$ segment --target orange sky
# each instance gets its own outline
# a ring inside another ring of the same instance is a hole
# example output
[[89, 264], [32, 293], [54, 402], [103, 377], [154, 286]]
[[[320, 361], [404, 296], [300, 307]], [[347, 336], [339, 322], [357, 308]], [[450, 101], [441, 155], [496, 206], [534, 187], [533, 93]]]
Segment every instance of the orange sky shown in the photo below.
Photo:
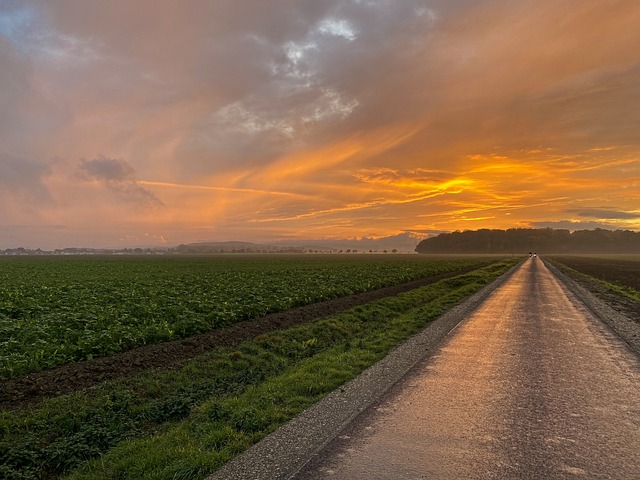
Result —
[[640, 230], [640, 4], [635, 0], [383, 0], [165, 1], [4, 1], [0, 8], [0, 247], [129, 246], [166, 245], [211, 240], [258, 241], [389, 236], [408, 231], [423, 235], [443, 231], [508, 227], [621, 228]]

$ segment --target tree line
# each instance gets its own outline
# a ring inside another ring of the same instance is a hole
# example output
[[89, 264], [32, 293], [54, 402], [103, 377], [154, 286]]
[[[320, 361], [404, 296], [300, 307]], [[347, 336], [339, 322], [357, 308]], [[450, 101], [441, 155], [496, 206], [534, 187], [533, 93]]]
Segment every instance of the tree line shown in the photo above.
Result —
[[640, 253], [640, 233], [628, 230], [610, 230], [602, 229], [570, 231], [563, 229], [537, 229], [516, 228], [505, 230], [491, 229], [446, 233], [423, 240], [416, 246], [416, 252], [426, 254], [484, 253], [495, 254], [519, 254], [531, 252], [544, 253]]

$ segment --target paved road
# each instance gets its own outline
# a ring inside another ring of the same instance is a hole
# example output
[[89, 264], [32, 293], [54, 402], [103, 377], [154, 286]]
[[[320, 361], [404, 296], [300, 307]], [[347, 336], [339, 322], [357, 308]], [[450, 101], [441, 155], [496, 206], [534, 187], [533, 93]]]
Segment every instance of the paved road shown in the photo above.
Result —
[[294, 479], [307, 480], [326, 478], [357, 480], [366, 479], [640, 479], [640, 359], [614, 334], [594, 317], [564, 288], [539, 259], [534, 258], [525, 262], [478, 310], [452, 333], [438, 350], [371, 408], [366, 411], [310, 462]]

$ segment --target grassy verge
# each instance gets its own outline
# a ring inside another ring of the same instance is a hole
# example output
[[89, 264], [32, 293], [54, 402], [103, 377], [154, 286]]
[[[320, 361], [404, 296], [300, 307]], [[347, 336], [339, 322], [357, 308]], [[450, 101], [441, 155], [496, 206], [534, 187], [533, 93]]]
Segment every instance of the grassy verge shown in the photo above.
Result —
[[66, 474], [73, 479], [191, 479], [202, 478], [346, 381], [386, 355], [389, 350], [452, 306], [490, 282], [516, 263], [517, 259], [498, 263], [400, 295], [355, 308], [347, 312], [290, 329], [261, 336], [234, 349], [221, 349], [198, 358], [178, 372], [148, 373], [135, 378], [111, 382], [90, 390], [49, 400], [37, 409], [0, 413], [0, 477], [17, 479], [54, 478]]

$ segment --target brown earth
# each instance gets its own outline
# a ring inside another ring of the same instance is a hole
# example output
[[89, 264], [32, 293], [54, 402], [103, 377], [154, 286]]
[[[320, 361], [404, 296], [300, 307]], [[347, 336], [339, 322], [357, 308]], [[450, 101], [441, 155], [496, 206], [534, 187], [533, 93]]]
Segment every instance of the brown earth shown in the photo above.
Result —
[[[640, 291], [640, 261], [636, 261], [622, 258], [616, 259], [597, 257], [551, 256], [550, 259], [583, 274]], [[640, 302], [635, 301], [608, 288], [601, 283], [582, 275], [576, 275], [565, 269], [561, 270], [615, 310], [632, 320], [640, 325]]]
[[220, 347], [231, 347], [270, 331], [285, 329], [361, 305], [427, 285], [483, 267], [482, 265], [385, 288], [304, 306], [277, 313], [270, 314], [262, 318], [241, 322], [230, 327], [214, 330], [184, 339], [141, 347], [112, 356], [78, 362], [12, 379], [0, 383], [0, 409], [14, 409], [40, 402], [44, 398], [61, 395], [90, 387], [107, 380], [136, 375], [145, 370], [164, 370], [177, 369], [195, 357]]
[[636, 291], [640, 291], [640, 257], [636, 260], [621, 258], [569, 256], [551, 256], [550, 258], [580, 272], [609, 282], [614, 283], [635, 289]]

